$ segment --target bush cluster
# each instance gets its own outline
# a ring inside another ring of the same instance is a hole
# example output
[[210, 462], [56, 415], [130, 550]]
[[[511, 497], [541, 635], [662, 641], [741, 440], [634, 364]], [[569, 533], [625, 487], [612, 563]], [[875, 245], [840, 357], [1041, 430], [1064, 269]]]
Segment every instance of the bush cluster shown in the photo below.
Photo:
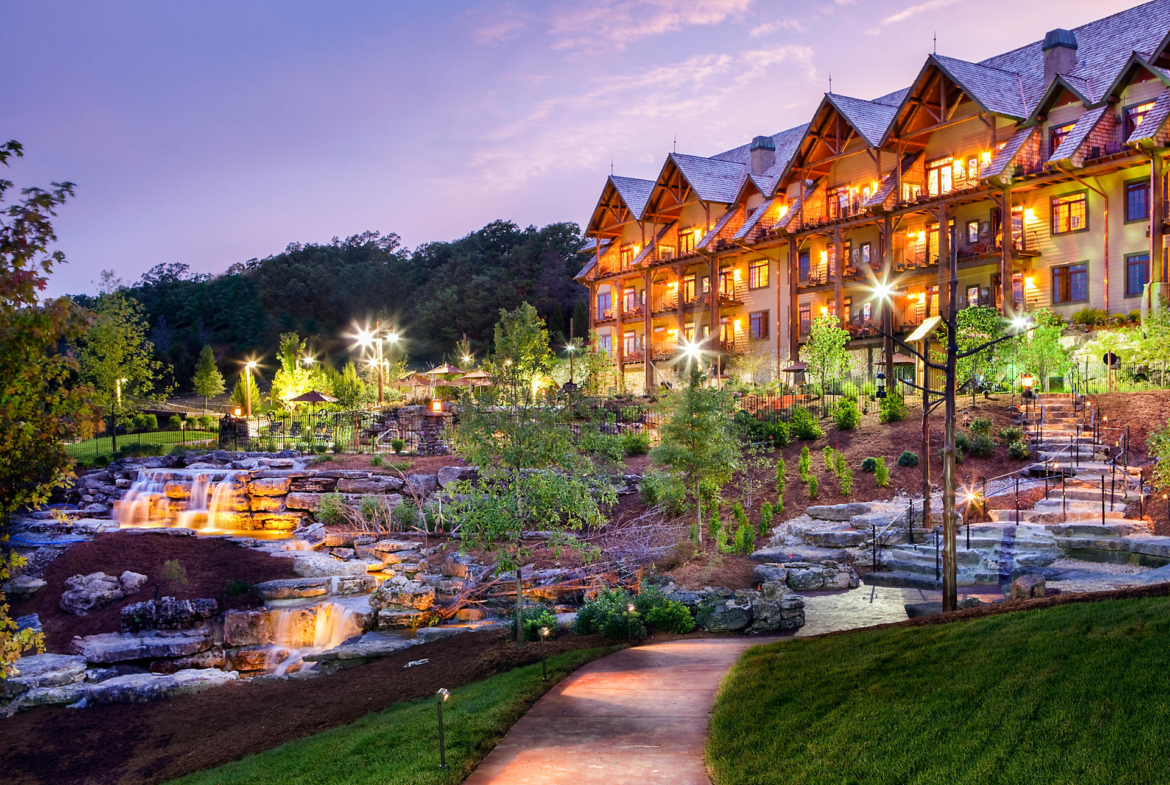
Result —
[[913, 467], [918, 465], [919, 461], [919, 456], [915, 453], [909, 450], [906, 450], [898, 457], [897, 462], [900, 467]]
[[887, 392], [887, 396], [881, 400], [879, 412], [879, 422], [885, 424], [904, 420], [908, 415], [908, 410], [901, 394], [896, 392]]
[[802, 407], [794, 407], [791, 414], [789, 425], [792, 436], [799, 440], [806, 441], [815, 440], [823, 436], [823, 430], [813, 414], [809, 410]]
[[686, 493], [682, 480], [676, 476], [653, 470], [648, 470], [643, 476], [640, 486], [640, 492], [643, 502], [649, 506], [663, 505], [669, 514], [676, 516], [682, 514], [686, 506]]
[[879, 487], [887, 487], [889, 484], [889, 470], [885, 462], [884, 457], [879, 457], [876, 459], [877, 463], [875, 470], [875, 484]]
[[[677, 633], [690, 632], [694, 626], [694, 620], [689, 610], [679, 602], [666, 598], [657, 587], [646, 587], [634, 598], [621, 589], [602, 589], [595, 597], [584, 604], [578, 612], [573, 628], [576, 633], [584, 635], [598, 633], [615, 640], [625, 640], [631, 635], [636, 638], [646, 637], [647, 626], [658, 631]], [[634, 604], [634, 612], [627, 611], [630, 604]]]
[[[535, 641], [539, 639], [541, 628], [548, 628], [551, 635], [555, 635], [558, 625], [556, 617], [548, 607], [541, 604], [534, 606], [523, 608], [523, 624], [524, 640]], [[513, 628], [513, 636], [515, 631]]]
[[748, 411], [740, 409], [735, 412], [734, 420], [741, 430], [744, 439], [750, 443], [763, 444], [772, 449], [780, 449], [787, 446], [791, 440], [791, 431], [788, 423], [778, 420], [772, 421], [762, 420], [752, 415]]
[[861, 471], [868, 473], [875, 473], [877, 466], [877, 458], [873, 457], [865, 457], [861, 463]]
[[1022, 441], [1016, 441], [1008, 445], [1008, 457], [1014, 460], [1022, 460], [1026, 459], [1030, 456], [1030, 452], [1026, 444]]
[[845, 398], [839, 401], [833, 409], [833, 416], [835, 424], [838, 430], [846, 431], [854, 429], [860, 424], [861, 418], [861, 413], [856, 404], [852, 399]]

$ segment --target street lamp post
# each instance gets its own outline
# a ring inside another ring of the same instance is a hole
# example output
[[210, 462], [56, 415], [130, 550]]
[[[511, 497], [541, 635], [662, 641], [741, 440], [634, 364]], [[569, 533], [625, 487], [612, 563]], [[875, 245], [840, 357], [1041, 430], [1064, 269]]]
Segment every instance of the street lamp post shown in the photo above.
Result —
[[250, 418], [252, 414], [250, 389], [251, 391], [251, 372], [258, 364], [254, 361], [248, 361], [245, 366], [245, 416]]
[[117, 419], [121, 406], [121, 385], [128, 380], [124, 378], [115, 378], [115, 403], [114, 410], [111, 417], [111, 426], [112, 452], [116, 453], [118, 448], [117, 445]]

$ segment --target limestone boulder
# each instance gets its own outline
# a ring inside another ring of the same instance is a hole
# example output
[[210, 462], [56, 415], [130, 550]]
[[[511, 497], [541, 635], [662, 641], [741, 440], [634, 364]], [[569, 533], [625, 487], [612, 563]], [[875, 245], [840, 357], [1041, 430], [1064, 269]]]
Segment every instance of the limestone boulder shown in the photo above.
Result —
[[70, 644], [74, 654], [85, 658], [88, 663], [105, 664], [143, 659], [155, 659], [188, 656], [211, 648], [213, 643], [210, 631], [206, 627], [180, 631], [156, 631], [143, 634], [107, 633], [74, 638]]
[[[368, 632], [356, 639], [329, 650], [306, 655], [305, 660], [311, 662], [324, 662], [336, 660], [372, 659], [385, 656], [423, 642], [417, 639], [407, 639], [396, 633], [381, 631]], [[418, 632], [428, 629], [439, 629], [437, 628], [423, 628]]]
[[752, 604], [745, 605], [737, 604], [733, 600], [714, 606], [704, 620], [702, 628], [711, 632], [719, 632], [740, 631], [746, 629], [752, 620]]
[[288, 477], [267, 477], [253, 480], [247, 485], [249, 494], [254, 497], [259, 496], [265, 497], [282, 496], [288, 493], [290, 489], [292, 480]]
[[85, 681], [87, 664], [84, 657], [44, 653], [23, 657], [16, 661], [17, 674], [0, 680], [0, 697], [12, 697], [36, 688], [57, 687]]
[[1046, 596], [1046, 581], [1044, 575], [1032, 574], [1026, 574], [1015, 579], [1009, 588], [1009, 599], [1024, 599]]
[[42, 687], [31, 689], [20, 696], [19, 701], [19, 708], [31, 708], [36, 706], [67, 705], [77, 704], [88, 697], [89, 693], [94, 685], [83, 681], [69, 684]]
[[425, 626], [429, 621], [432, 615], [428, 612], [396, 607], [377, 609], [377, 627], [381, 630], [408, 629], [416, 629]]
[[446, 466], [440, 468], [437, 473], [436, 478], [439, 486], [446, 490], [451, 488], [463, 481], [469, 481], [474, 482], [478, 477], [478, 472], [474, 467], [458, 466]]
[[382, 495], [401, 490], [405, 484], [401, 478], [385, 475], [372, 475], [366, 478], [338, 479], [336, 488], [340, 492], [367, 495]]
[[367, 567], [363, 562], [355, 560], [342, 561], [323, 554], [310, 553], [302, 556], [295, 557], [293, 561], [293, 572], [302, 577], [322, 577], [340, 575], [366, 575]]
[[466, 579], [470, 577], [470, 572], [471, 566], [475, 563], [470, 558], [457, 553], [456, 555], [448, 556], [443, 562], [440, 569], [443, 576], [451, 578]]
[[406, 482], [408, 487], [415, 495], [422, 496], [428, 496], [438, 488], [438, 480], [436, 475], [430, 474], [423, 475], [407, 475]]
[[871, 504], [862, 502], [854, 502], [834, 505], [814, 505], [806, 508], [806, 514], [811, 518], [818, 520], [849, 522], [853, 516], [865, 514], [871, 512]]
[[34, 594], [46, 585], [46, 581], [30, 576], [22, 575], [14, 578], [4, 583], [3, 588], [4, 593], [11, 599], [26, 597]]
[[[137, 591], [141, 584], [137, 578], [147, 579], [134, 573], [124, 573], [131, 577], [125, 583], [119, 578], [100, 572], [87, 575], [74, 575], [65, 581], [66, 590], [61, 597], [60, 606], [63, 610], [78, 616], [85, 616], [94, 611], [125, 598], [127, 594]], [[127, 587], [133, 587], [130, 592], [125, 591]]]
[[150, 629], [171, 630], [188, 629], [200, 624], [214, 616], [218, 610], [217, 601], [209, 598], [180, 600], [166, 595], [157, 601], [153, 599], [130, 604], [120, 610], [120, 621], [121, 631], [127, 633]]
[[223, 644], [230, 647], [276, 644], [299, 648], [313, 645], [316, 633], [317, 612], [315, 606], [276, 610], [262, 610], [230, 611], [224, 614], [223, 625]]
[[377, 610], [389, 608], [402, 608], [423, 611], [430, 609], [434, 605], [435, 597], [435, 589], [418, 581], [409, 581], [400, 584], [393, 581], [384, 581], [370, 597], [369, 602], [372, 609]]
[[96, 703], [135, 703], [199, 692], [237, 680], [238, 673], [211, 669], [189, 669], [170, 674], [135, 674], [117, 677], [91, 686], [87, 695], [88, 701]]

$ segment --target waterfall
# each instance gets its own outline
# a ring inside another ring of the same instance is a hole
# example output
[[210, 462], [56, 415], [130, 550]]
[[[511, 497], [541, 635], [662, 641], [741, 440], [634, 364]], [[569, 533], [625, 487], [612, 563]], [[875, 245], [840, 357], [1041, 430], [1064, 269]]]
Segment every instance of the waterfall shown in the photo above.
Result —
[[220, 525], [221, 515], [232, 512], [237, 492], [235, 479], [239, 471], [221, 470], [211, 473], [204, 470], [162, 469], [141, 469], [131, 487], [115, 506], [115, 517], [121, 527], [164, 527], [175, 526], [200, 530], [217, 530], [231, 527]]
[[362, 632], [356, 612], [332, 601], [314, 605], [315, 615], [312, 632], [312, 644], [308, 643], [308, 629], [304, 628], [306, 607], [273, 610], [274, 618], [272, 622], [272, 643], [266, 658], [266, 669], [272, 670], [276, 676], [285, 675], [291, 667], [293, 671], [299, 670], [306, 655], [334, 648]]

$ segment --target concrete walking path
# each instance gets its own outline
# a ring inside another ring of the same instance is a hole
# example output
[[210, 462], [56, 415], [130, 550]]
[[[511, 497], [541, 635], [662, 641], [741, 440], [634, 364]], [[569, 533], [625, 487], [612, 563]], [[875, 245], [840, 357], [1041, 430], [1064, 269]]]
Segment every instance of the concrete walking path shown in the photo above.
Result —
[[595, 785], [709, 785], [703, 756], [709, 717], [720, 681], [747, 648], [774, 640], [758, 638], [709, 638], [674, 641], [625, 649], [585, 665], [544, 695], [465, 781], [465, 785]]

